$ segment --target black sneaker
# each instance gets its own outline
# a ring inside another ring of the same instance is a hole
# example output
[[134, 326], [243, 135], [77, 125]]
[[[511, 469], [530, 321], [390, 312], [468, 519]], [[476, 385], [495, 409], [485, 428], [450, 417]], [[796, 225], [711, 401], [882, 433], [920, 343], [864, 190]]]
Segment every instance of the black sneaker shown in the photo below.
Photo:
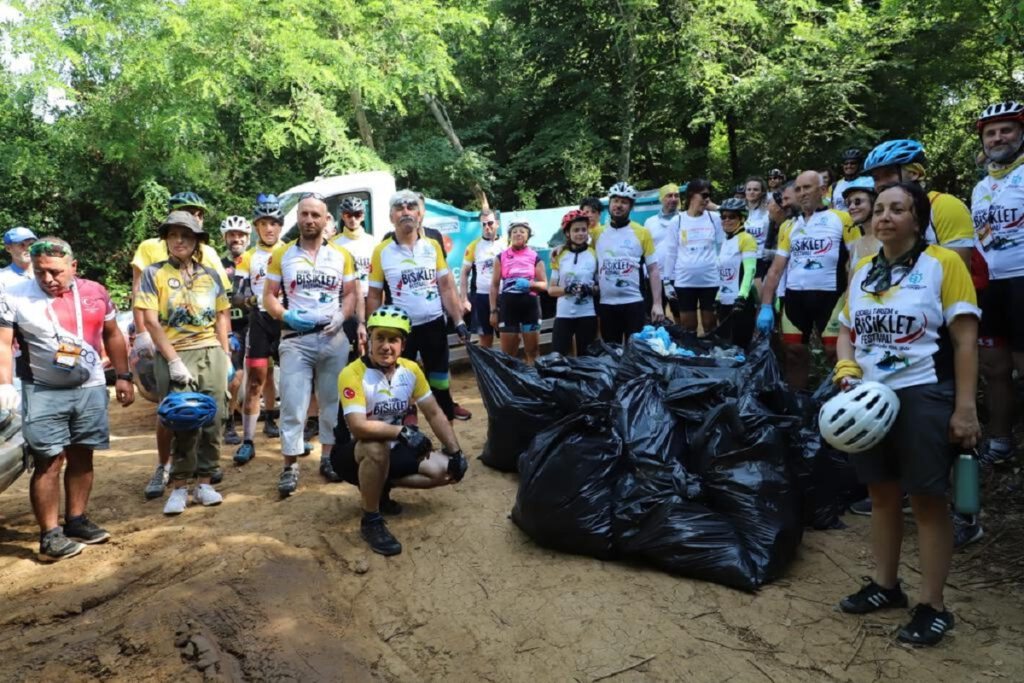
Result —
[[86, 546], [82, 543], [70, 540], [64, 533], [61, 527], [56, 527], [41, 536], [38, 557], [41, 562], [55, 562], [72, 557], [82, 552]]
[[110, 537], [109, 532], [93, 523], [84, 515], [79, 517], [67, 519], [63, 528], [65, 536], [76, 539], [87, 544], [96, 544], [106, 542]]
[[893, 589], [886, 589], [877, 584], [869, 577], [863, 577], [865, 584], [858, 592], [843, 598], [839, 604], [839, 609], [843, 612], [853, 614], [867, 614], [878, 610], [892, 608], [905, 608], [908, 604], [908, 600], [899, 583]]
[[897, 635], [898, 641], [918, 646], [932, 646], [940, 642], [946, 632], [953, 628], [955, 621], [953, 615], [948, 611], [939, 611], [927, 604], [918, 604], [912, 609], [910, 622], [901, 628]]
[[984, 535], [984, 531], [978, 520], [977, 515], [964, 515], [954, 511], [950, 514], [953, 526], [954, 542], [954, 549], [959, 550], [970, 544], [980, 540]]
[[223, 480], [224, 475], [223, 471], [220, 467], [216, 467], [211, 474], [211, 484], [214, 485], [220, 484]]
[[321, 457], [319, 471], [326, 481], [333, 483], [336, 483], [342, 481], [341, 477], [335, 472], [329, 457]]
[[403, 510], [402, 505], [390, 497], [390, 487], [386, 487], [382, 493], [379, 505], [380, 511], [383, 515], [394, 516], [401, 514]]
[[268, 416], [265, 421], [263, 430], [265, 435], [269, 438], [280, 438], [280, 430], [274, 419]]
[[304, 440], [307, 442], [318, 436], [319, 430], [319, 417], [308, 417], [305, 423], [304, 430]]
[[385, 556], [392, 556], [401, 553], [402, 547], [399, 541], [389, 531], [383, 518], [378, 515], [370, 520], [365, 515], [361, 523], [361, 536], [370, 546], [374, 552]]

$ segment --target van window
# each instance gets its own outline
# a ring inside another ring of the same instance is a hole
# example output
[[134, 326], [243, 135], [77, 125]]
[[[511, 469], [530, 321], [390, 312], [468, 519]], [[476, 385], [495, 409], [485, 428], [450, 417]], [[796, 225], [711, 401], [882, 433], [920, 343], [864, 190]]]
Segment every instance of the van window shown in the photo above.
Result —
[[336, 222], [337, 229], [339, 233], [345, 228], [341, 218], [341, 213], [340, 206], [342, 201], [349, 197], [356, 197], [362, 200], [364, 205], [364, 213], [363, 226], [367, 233], [373, 234], [371, 203], [370, 193], [365, 191], [355, 192], [340, 194], [328, 198], [328, 207]]

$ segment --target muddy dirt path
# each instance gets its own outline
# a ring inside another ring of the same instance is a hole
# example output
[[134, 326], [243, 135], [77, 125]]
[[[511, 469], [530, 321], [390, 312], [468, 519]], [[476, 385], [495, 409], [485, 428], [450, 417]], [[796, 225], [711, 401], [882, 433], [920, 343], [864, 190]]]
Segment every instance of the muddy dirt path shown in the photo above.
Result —
[[[902, 611], [864, 619], [839, 615], [831, 606], [868, 572], [866, 519], [847, 517], [848, 530], [807, 533], [798, 559], [784, 579], [753, 595], [642, 568], [553, 553], [535, 546], [508, 519], [517, 481], [475, 462], [462, 485], [437, 491], [396, 493], [406, 512], [389, 524], [404, 545], [403, 554], [389, 560], [368, 552], [359, 537], [356, 489], [343, 484], [325, 484], [316, 473], [314, 457], [303, 462], [299, 494], [279, 502], [275, 487], [280, 464], [276, 442], [257, 438], [258, 458], [239, 470], [230, 464], [231, 447], [224, 447], [224, 503], [218, 508], [191, 507], [178, 518], [164, 518], [161, 501], [144, 502], [140, 492], [154, 465], [153, 405], [141, 400], [135, 407], [112, 410], [113, 450], [98, 455], [90, 516], [113, 533], [112, 541], [55, 566], [40, 565], [33, 559], [38, 540], [28, 503], [25, 476], [0, 497], [0, 680], [78, 680], [465, 681], [923, 681], [1024, 680], [1024, 595], [1005, 584], [979, 588], [973, 573], [986, 552], [984, 542], [957, 558], [948, 599], [959, 624], [940, 648], [916, 651], [896, 645], [889, 635], [906, 616]], [[454, 377], [454, 393], [475, 417], [456, 426], [466, 453], [479, 454], [486, 434], [486, 417], [469, 373]], [[906, 552], [902, 575], [912, 592], [919, 578], [911, 552]], [[909, 525], [907, 551], [915, 551], [916, 536]]]

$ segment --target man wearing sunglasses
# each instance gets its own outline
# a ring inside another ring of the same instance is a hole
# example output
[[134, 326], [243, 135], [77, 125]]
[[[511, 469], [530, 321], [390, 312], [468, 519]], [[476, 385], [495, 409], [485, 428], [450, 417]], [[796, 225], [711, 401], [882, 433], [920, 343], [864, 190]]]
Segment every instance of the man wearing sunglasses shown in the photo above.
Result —
[[[0, 409], [15, 410], [22, 401], [13, 384], [14, 361], [11, 346], [16, 335], [23, 351], [16, 364], [17, 375], [21, 379], [24, 405], [22, 429], [28, 451], [36, 462], [30, 484], [30, 499], [40, 530], [39, 559], [52, 562], [78, 555], [87, 544], [103, 543], [111, 535], [88, 519], [86, 510], [93, 483], [93, 450], [109, 448], [108, 396], [100, 351], [105, 348], [117, 372], [116, 399], [125, 407], [135, 400], [125, 340], [116, 322], [116, 310], [105, 288], [98, 283], [76, 277], [77, 262], [68, 243], [54, 236], [35, 242], [30, 249], [34, 278], [7, 287], [0, 308]], [[58, 525], [61, 498], [60, 473], [65, 462], [66, 509], [64, 527]]]
[[383, 303], [383, 290], [386, 283], [393, 303], [406, 311], [412, 320], [412, 328], [402, 355], [411, 360], [421, 357], [430, 387], [449, 421], [456, 419], [449, 384], [449, 357], [445, 313], [457, 322], [456, 333], [463, 342], [469, 342], [468, 326], [461, 322], [463, 309], [441, 245], [435, 240], [420, 235], [420, 228], [424, 213], [423, 205], [418, 195], [410, 190], [401, 190], [392, 195], [390, 202], [390, 218], [395, 229], [393, 237], [386, 237], [374, 250], [371, 263], [366, 311], [369, 316]]
[[323, 235], [328, 221], [328, 208], [323, 195], [308, 193], [301, 197], [297, 207], [298, 239], [276, 247], [270, 258], [262, 296], [265, 310], [274, 318], [283, 322], [279, 348], [280, 366], [280, 415], [281, 451], [285, 462], [278, 484], [278, 493], [283, 499], [296, 491], [299, 476], [298, 457], [305, 455], [303, 430], [311, 398], [310, 388], [315, 379], [316, 395], [319, 408], [320, 472], [329, 480], [338, 481], [330, 462], [330, 453], [334, 443], [339, 401], [338, 376], [347, 363], [349, 344], [343, 329], [345, 320], [356, 316], [356, 304], [359, 294], [354, 261], [348, 252], [327, 242]]
[[492, 210], [488, 209], [480, 212], [481, 236], [471, 242], [466, 249], [461, 270], [459, 290], [461, 294], [463, 309], [472, 315], [472, 331], [478, 333], [480, 346], [492, 348], [494, 339], [494, 331], [489, 322], [490, 305], [489, 298], [489, 288], [492, 277], [495, 258], [507, 247], [506, 241], [498, 236], [499, 222], [497, 215]]

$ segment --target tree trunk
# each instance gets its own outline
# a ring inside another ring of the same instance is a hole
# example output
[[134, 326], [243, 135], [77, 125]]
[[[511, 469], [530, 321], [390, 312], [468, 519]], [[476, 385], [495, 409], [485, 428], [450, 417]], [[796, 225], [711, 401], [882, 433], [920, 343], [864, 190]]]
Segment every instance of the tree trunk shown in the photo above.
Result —
[[[436, 119], [450, 143], [458, 155], [464, 154], [464, 148], [449, 119], [435, 98], [430, 93], [424, 93], [423, 97], [435, 119]], [[479, 202], [482, 210], [486, 210], [490, 208], [489, 202], [487, 196], [479, 182], [474, 180], [469, 187]]]
[[361, 97], [361, 92], [357, 86], [353, 86], [350, 90], [350, 96], [356, 119], [359, 131], [363, 144], [376, 153], [376, 151], [372, 135], [372, 130], [368, 121]]
[[737, 147], [738, 143], [736, 132], [736, 124], [734, 115], [731, 111], [726, 114], [726, 124], [729, 153], [730, 170], [732, 179], [736, 181], [740, 176]]
[[636, 41], [636, 15], [619, 4], [620, 17], [626, 27], [621, 39], [625, 44], [618, 50], [623, 70], [623, 82], [622, 115], [620, 127], [621, 135], [617, 181], [628, 182], [631, 168], [631, 150], [633, 137], [636, 105], [636, 94], [638, 83], [638, 53]]

